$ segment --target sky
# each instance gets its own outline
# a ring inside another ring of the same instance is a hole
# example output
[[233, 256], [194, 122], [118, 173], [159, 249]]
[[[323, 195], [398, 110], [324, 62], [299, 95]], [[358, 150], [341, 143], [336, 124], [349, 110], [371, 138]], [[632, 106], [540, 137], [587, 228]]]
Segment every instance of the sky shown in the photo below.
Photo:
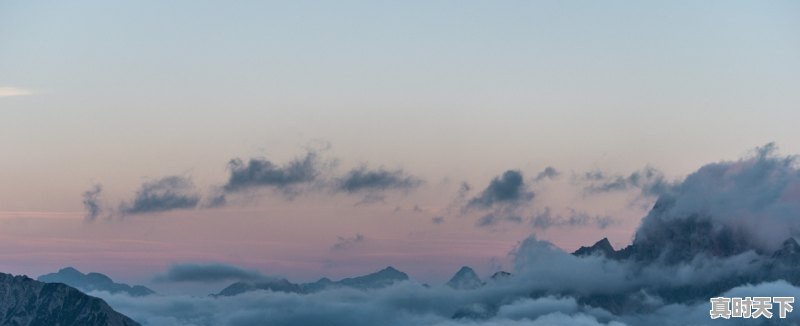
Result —
[[[800, 4], [793, 2], [700, 1], [606, 2], [524, 1], [493, 2], [437, 1], [238, 2], [186, 1], [0, 1], [0, 271], [36, 276], [67, 266], [107, 273], [123, 281], [146, 283], [175, 263], [224, 262], [299, 280], [362, 274], [392, 265], [423, 281], [444, 281], [462, 265], [470, 265], [483, 275], [511, 267], [506, 255], [531, 233], [569, 251], [608, 236], [615, 248], [627, 245], [653, 201], [645, 191], [651, 183], [628, 182], [632, 173], [654, 171], [665, 180], [678, 180], [708, 163], [741, 158], [757, 147], [773, 142], [786, 154], [800, 154], [797, 104], [800, 100]], [[103, 187], [89, 202], [101, 208], [98, 215], [88, 219], [84, 200], [97, 184]], [[311, 168], [292, 175], [292, 165], [310, 157]], [[252, 170], [276, 172], [270, 180], [247, 177]], [[346, 188], [347, 180], [374, 180], [363, 188]], [[628, 186], [607, 188], [620, 176]], [[557, 172], [537, 178], [549, 166]], [[211, 205], [222, 193], [225, 204]]]

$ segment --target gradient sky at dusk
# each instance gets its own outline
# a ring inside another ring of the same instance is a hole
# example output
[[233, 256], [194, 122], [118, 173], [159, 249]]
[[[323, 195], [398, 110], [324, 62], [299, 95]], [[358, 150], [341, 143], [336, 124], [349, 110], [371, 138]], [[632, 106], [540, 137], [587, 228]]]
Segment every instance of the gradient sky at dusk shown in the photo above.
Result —
[[[474, 1], [314, 1], [225, 3], [206, 1], [0, 1], [0, 271], [38, 275], [69, 265], [144, 284], [173, 263], [219, 261], [301, 280], [362, 274], [391, 264], [424, 281], [442, 281], [463, 265], [470, 265], [483, 274], [508, 266], [506, 254], [530, 232], [570, 250], [608, 236], [615, 246], [626, 245], [652, 200], [634, 190], [587, 194], [585, 173], [601, 171], [607, 176], [624, 176], [651, 166], [673, 181], [707, 163], [738, 158], [757, 146], [774, 141], [786, 155], [800, 153], [800, 90], [800, 3], [789, 1], [666, 1], [652, 2]], [[86, 221], [81, 194], [96, 184], [103, 184], [101, 203], [111, 209], [131, 200], [143, 183], [174, 175], [190, 178], [202, 198], [228, 181], [230, 159], [261, 157], [282, 165], [312, 150], [327, 164], [323, 179], [333, 182], [354, 168], [400, 170], [422, 182], [416, 188], [382, 191], [383, 201], [370, 201], [370, 194], [338, 192], [322, 186], [292, 196], [267, 188], [233, 194], [225, 207], [187, 209]], [[467, 203], [507, 170], [520, 170], [535, 198], [517, 211], [524, 221], [507, 220], [484, 228], [475, 225], [486, 212], [467, 208]], [[532, 228], [528, 219], [548, 209], [555, 214], [613, 218], [609, 225], [558, 225], [545, 230]], [[532, 180], [549, 165], [561, 173], [556, 178]], [[459, 200], [458, 190], [465, 181], [472, 190]]]

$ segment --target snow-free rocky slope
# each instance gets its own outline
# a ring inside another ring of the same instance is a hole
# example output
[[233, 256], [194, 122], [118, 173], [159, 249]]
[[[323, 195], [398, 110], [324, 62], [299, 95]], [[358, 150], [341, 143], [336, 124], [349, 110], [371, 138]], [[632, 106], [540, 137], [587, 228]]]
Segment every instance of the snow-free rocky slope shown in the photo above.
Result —
[[87, 295], [72, 287], [59, 283], [48, 283], [40, 282], [24, 276], [15, 276], [8, 274], [0, 273], [0, 325], [27, 326], [140, 326], [137, 322], [115, 311], [104, 300]]

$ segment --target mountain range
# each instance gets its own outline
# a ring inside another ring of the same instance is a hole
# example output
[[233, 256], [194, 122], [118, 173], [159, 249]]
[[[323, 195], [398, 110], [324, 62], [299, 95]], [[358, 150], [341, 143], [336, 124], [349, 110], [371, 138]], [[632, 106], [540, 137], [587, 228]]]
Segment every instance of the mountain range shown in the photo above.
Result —
[[155, 294], [153, 290], [140, 285], [131, 286], [123, 283], [116, 283], [109, 277], [103, 274], [92, 272], [85, 274], [72, 267], [61, 268], [58, 272], [44, 275], [37, 278], [38, 281], [49, 283], [62, 283], [79, 289], [85, 292], [98, 291], [103, 291], [111, 293], [125, 293], [131, 296], [143, 296]]
[[[242, 281], [233, 283], [217, 293], [210, 295], [215, 297], [228, 296], [233, 296], [248, 292], [261, 290], [277, 292], [308, 294], [330, 289], [341, 288], [349, 288], [361, 290], [371, 290], [384, 288], [399, 282], [407, 281], [411, 278], [407, 274], [390, 266], [370, 274], [333, 281], [327, 278], [322, 278], [318, 281], [307, 283], [293, 283], [285, 279], [279, 279], [259, 281]], [[475, 289], [485, 285], [472, 268], [464, 266], [445, 284], [452, 288], [462, 290]], [[511, 276], [511, 274], [500, 270], [490, 277], [490, 281], [498, 281]]]
[[379, 271], [367, 275], [343, 279], [339, 281], [333, 281], [327, 278], [323, 278], [315, 282], [299, 284], [292, 283], [285, 279], [280, 279], [264, 281], [241, 281], [232, 284], [213, 296], [232, 296], [247, 292], [259, 290], [267, 290], [277, 292], [300, 293], [313, 293], [327, 289], [344, 287], [365, 290], [384, 288], [398, 282], [409, 280], [408, 275], [390, 266]]

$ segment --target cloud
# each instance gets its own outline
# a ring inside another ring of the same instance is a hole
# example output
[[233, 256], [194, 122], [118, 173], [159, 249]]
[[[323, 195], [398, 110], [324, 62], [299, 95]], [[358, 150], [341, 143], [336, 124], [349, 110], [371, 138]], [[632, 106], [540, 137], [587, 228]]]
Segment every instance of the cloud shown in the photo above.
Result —
[[131, 215], [164, 212], [179, 209], [190, 209], [196, 207], [201, 197], [195, 193], [195, 189], [193, 183], [190, 178], [179, 176], [168, 176], [157, 180], [146, 182], [140, 187], [131, 203], [122, 202], [119, 209], [123, 215]]
[[102, 191], [102, 185], [97, 184], [82, 194], [84, 208], [86, 212], [85, 219], [86, 221], [91, 222], [95, 220], [100, 215], [102, 211], [102, 207], [99, 202], [99, 197]]
[[186, 263], [184, 264], [177, 264], [170, 267], [166, 274], [157, 276], [153, 280], [157, 282], [196, 282], [207, 283], [229, 281], [249, 281], [266, 280], [270, 278], [255, 270], [247, 270], [236, 266], [216, 263], [210, 264], [198, 264]]
[[490, 208], [496, 205], [510, 205], [514, 206], [529, 202], [534, 198], [534, 193], [528, 190], [521, 172], [517, 170], [508, 170], [498, 177], [494, 178], [483, 192], [479, 195], [468, 201], [468, 206], [474, 208], [482, 208], [480, 209]]
[[[319, 325], [447, 325], [454, 326], [477, 325], [710, 325], [708, 298], [716, 296], [800, 296], [798, 269], [800, 262], [800, 246], [794, 238], [800, 236], [800, 174], [794, 156], [778, 156], [773, 145], [768, 145], [741, 159], [705, 165], [682, 180], [662, 189], [656, 202], [639, 227], [630, 246], [603, 254], [573, 255], [532, 235], [521, 241], [510, 254], [514, 272], [508, 277], [487, 280], [486, 284], [476, 289], [458, 290], [435, 284], [426, 286], [412, 280], [369, 291], [341, 288], [334, 288], [308, 294], [255, 291], [231, 297], [219, 298], [165, 295], [148, 298], [133, 298], [122, 295], [98, 294], [114, 308], [147, 325]], [[494, 205], [504, 205], [518, 194], [504, 197], [485, 193], [515, 193], [502, 189], [523, 187], [512, 178], [497, 177], [478, 198], [485, 198]], [[549, 226], [600, 224], [587, 214], [572, 210], [568, 216], [553, 215], [546, 209], [541, 220]], [[800, 314], [790, 314], [787, 320], [772, 320], [789, 324], [800, 324]], [[752, 324], [753, 320], [727, 320], [726, 324]], [[354, 238], [340, 238], [343, 243], [359, 242], [358, 235]]]
[[537, 175], [534, 179], [535, 183], [546, 179], [553, 179], [559, 176], [561, 174], [556, 169], [550, 166], [549, 166], [544, 169], [544, 170], [537, 174]]
[[761, 252], [770, 252], [778, 249], [787, 238], [800, 236], [800, 179], [796, 156], [779, 156], [775, 144], [768, 144], [755, 150], [750, 155], [735, 161], [724, 161], [708, 164], [688, 176], [682, 181], [663, 191], [653, 208], [643, 220], [633, 242], [643, 246], [664, 247], [657, 251], [672, 260], [690, 259], [696, 252], [714, 249], [717, 255], [732, 255], [751, 249]]
[[361, 234], [357, 234], [353, 237], [349, 238], [342, 237], [340, 236], [335, 244], [330, 249], [334, 251], [339, 251], [348, 249], [352, 248], [357, 245], [364, 242], [367, 239]]
[[469, 183], [465, 182], [462, 182], [459, 187], [459, 189], [457, 193], [457, 198], [466, 198], [466, 197], [470, 191], [471, 191], [472, 187]]
[[320, 175], [321, 163], [316, 152], [310, 151], [303, 157], [295, 159], [282, 166], [281, 166], [263, 158], [253, 158], [246, 162], [237, 158], [230, 161], [228, 165], [230, 173], [227, 183], [222, 188], [226, 193], [236, 192], [258, 188], [271, 188], [290, 193], [294, 191], [296, 186], [313, 182]]
[[618, 223], [617, 220], [609, 216], [605, 216], [591, 215], [585, 212], [569, 209], [569, 214], [565, 216], [554, 214], [548, 206], [542, 211], [535, 214], [531, 217], [530, 223], [533, 228], [544, 230], [554, 227], [572, 227], [593, 226], [602, 229], [604, 229], [611, 225]]
[[369, 192], [389, 190], [398, 190], [407, 191], [415, 188], [421, 185], [422, 181], [418, 178], [408, 175], [402, 170], [396, 170], [390, 171], [383, 168], [379, 168], [371, 170], [364, 166], [350, 170], [346, 175], [338, 180], [336, 188], [337, 190], [349, 193]]
[[522, 217], [514, 215], [506, 216], [500, 216], [493, 214], [487, 214], [478, 219], [475, 226], [481, 227], [485, 227], [494, 226], [502, 222], [510, 222], [518, 224], [523, 221]]
[[[394, 326], [411, 325], [467, 326], [514, 325], [608, 325], [617, 326], [623, 324], [616, 322], [600, 321], [607, 318], [600, 312], [577, 306], [574, 299], [550, 297], [528, 299], [521, 293], [513, 293], [513, 300], [505, 301], [500, 299], [502, 295], [509, 294], [501, 287], [482, 288], [475, 290], [456, 290], [443, 286], [425, 287], [415, 282], [402, 282], [393, 286], [369, 291], [341, 288], [328, 290], [306, 295], [268, 291], [255, 291], [228, 297], [212, 297], [171, 295], [153, 296], [147, 299], [97, 292], [91, 294], [99, 296], [117, 310], [146, 325], [220, 325], [224, 326], [291, 325], [365, 326], [380, 325]], [[490, 312], [484, 317], [471, 317], [464, 314]]]
[[438, 216], [431, 218], [431, 222], [434, 224], [441, 224], [445, 222], [445, 220], [443, 216]]
[[635, 171], [626, 176], [617, 175], [609, 176], [600, 171], [586, 172], [583, 179], [589, 183], [584, 186], [584, 192], [588, 194], [594, 194], [633, 190], [638, 190], [642, 196], [649, 197], [656, 197], [672, 186], [672, 183], [666, 180], [664, 174], [660, 171], [652, 167], [648, 166], [639, 171]]
[[14, 87], [0, 87], [0, 97], [4, 97], [23, 96], [33, 95], [34, 93], [32, 90]]
[[206, 198], [203, 207], [208, 208], [215, 208], [222, 207], [227, 205], [227, 197], [224, 190], [219, 187], [213, 187]]

